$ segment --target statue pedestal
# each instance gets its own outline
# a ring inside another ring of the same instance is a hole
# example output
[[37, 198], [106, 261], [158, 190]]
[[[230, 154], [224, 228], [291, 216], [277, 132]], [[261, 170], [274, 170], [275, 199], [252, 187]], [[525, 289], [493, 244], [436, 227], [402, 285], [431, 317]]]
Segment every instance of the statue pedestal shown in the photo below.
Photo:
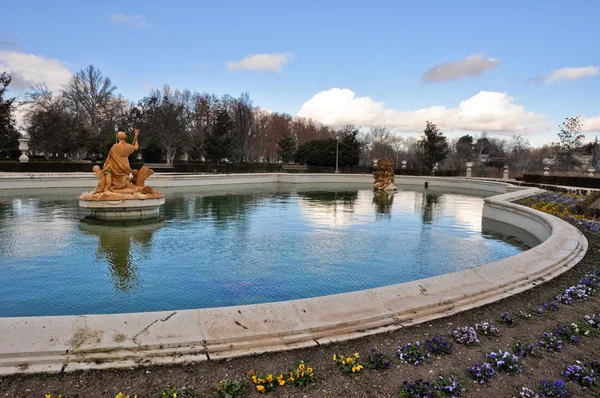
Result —
[[142, 220], [146, 219], [157, 218], [159, 214], [159, 207], [166, 202], [163, 196], [158, 198], [140, 199], [104, 200], [92, 200], [79, 198], [79, 206], [91, 210], [90, 218], [101, 220]]
[[378, 189], [384, 191], [388, 192], [393, 191], [398, 191], [398, 187], [393, 183], [389, 183], [388, 185], [382, 188], [380, 188]]

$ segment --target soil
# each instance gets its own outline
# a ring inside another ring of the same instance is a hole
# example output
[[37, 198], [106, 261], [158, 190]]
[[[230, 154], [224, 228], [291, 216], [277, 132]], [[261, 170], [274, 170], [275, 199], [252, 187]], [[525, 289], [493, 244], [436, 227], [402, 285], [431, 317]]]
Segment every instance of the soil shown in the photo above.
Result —
[[[492, 304], [435, 321], [365, 338], [305, 349], [176, 366], [154, 366], [128, 369], [78, 372], [53, 375], [16, 375], [0, 378], [0, 397], [44, 397], [48, 392], [65, 396], [114, 398], [119, 392], [140, 397], [158, 397], [165, 388], [174, 386], [202, 397], [212, 397], [219, 379], [238, 379], [247, 383], [246, 396], [253, 397], [259, 396], [247, 375], [248, 371], [255, 370], [257, 374], [286, 372], [300, 359], [315, 370], [316, 382], [302, 389], [290, 386], [277, 387], [269, 396], [280, 397], [398, 397], [398, 387], [403, 381], [432, 380], [440, 375], [457, 377], [465, 389], [462, 397], [514, 397], [523, 385], [538, 390], [541, 380], [564, 379], [571, 397], [600, 397], [600, 385], [586, 390], [574, 382], [568, 382], [562, 375], [566, 367], [576, 361], [600, 358], [600, 330], [589, 336], [582, 336], [580, 345], [573, 345], [563, 341], [562, 352], [542, 352], [538, 350], [538, 355], [519, 358], [522, 374], [510, 375], [500, 372], [483, 385], [472, 380], [466, 370], [476, 362], [482, 363], [487, 352], [511, 349], [516, 341], [535, 344], [545, 331], [553, 331], [558, 324], [583, 323], [583, 316], [600, 313], [600, 295], [595, 295], [571, 305], [560, 304], [557, 312], [545, 312], [543, 316], [521, 319], [516, 317], [517, 311], [533, 312], [545, 302], [553, 301], [555, 296], [576, 283], [596, 265], [600, 265], [600, 235], [581, 228], [589, 243], [589, 249], [582, 261], [563, 275], [530, 290]], [[398, 346], [417, 341], [423, 341], [436, 335], [444, 336], [451, 342], [450, 333], [455, 327], [470, 325], [483, 321], [488, 321], [501, 328], [501, 335], [497, 337], [480, 336], [481, 345], [471, 347], [455, 344], [452, 354], [438, 359], [434, 357], [416, 367], [393, 359], [389, 370], [365, 370], [358, 376], [343, 375], [332, 360], [333, 353], [348, 355], [357, 352], [365, 359], [373, 347], [392, 357]], [[510, 328], [498, 321], [504, 312], [510, 312], [519, 323]]]

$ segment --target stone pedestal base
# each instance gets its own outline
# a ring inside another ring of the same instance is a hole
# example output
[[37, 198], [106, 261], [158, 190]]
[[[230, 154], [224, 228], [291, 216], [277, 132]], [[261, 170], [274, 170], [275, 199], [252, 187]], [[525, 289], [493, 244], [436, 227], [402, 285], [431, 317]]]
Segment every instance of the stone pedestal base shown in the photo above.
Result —
[[398, 189], [398, 188], [394, 183], [390, 183], [384, 187], [379, 187], [377, 186], [373, 187], [377, 190], [388, 191], [397, 191]]
[[91, 200], [79, 199], [79, 206], [91, 210], [90, 218], [102, 220], [139, 220], [157, 218], [159, 214], [159, 208], [165, 201], [164, 197], [159, 198], [145, 199], [109, 200]]

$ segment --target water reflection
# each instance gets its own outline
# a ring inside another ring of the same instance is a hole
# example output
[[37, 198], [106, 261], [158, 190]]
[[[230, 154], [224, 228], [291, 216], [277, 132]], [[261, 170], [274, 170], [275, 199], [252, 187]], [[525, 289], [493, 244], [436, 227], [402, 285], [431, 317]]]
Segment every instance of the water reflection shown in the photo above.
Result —
[[375, 190], [373, 195], [373, 199], [372, 203], [375, 204], [376, 215], [376, 219], [387, 218], [391, 218], [391, 210], [393, 205], [394, 193], [380, 190]]
[[436, 193], [422, 192], [420, 200], [416, 200], [415, 204], [420, 207], [421, 217], [423, 224], [431, 224], [440, 214], [441, 209], [440, 200], [440, 194]]
[[162, 221], [150, 223], [133, 223], [126, 226], [119, 226], [96, 223], [88, 220], [82, 220], [80, 228], [84, 234], [98, 238], [96, 257], [108, 263], [110, 272], [115, 288], [121, 291], [127, 291], [139, 286], [139, 271], [134, 256], [133, 251], [139, 248], [140, 262], [144, 260], [150, 252], [154, 233], [165, 225]]

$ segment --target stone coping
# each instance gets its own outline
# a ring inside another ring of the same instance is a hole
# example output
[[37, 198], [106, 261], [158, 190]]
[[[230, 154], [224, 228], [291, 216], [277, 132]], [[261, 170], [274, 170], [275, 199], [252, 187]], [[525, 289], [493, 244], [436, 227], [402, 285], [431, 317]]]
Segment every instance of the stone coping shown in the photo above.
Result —
[[[222, 358], [319, 345], [397, 329], [481, 306], [521, 292], [565, 272], [581, 260], [587, 249], [587, 241], [580, 231], [562, 219], [510, 202], [542, 192], [537, 187], [485, 198], [483, 216], [519, 227], [533, 233], [542, 243], [534, 248], [500, 261], [443, 275], [390, 286], [320, 297], [261, 304], [215, 308], [122, 314], [0, 318], [0, 374], [70, 371], [80, 369], [114, 368], [150, 364], [169, 364]], [[407, 179], [415, 185], [425, 181], [449, 188], [463, 186], [465, 179], [437, 179], [419, 177]], [[466, 183], [468, 189], [507, 192], [507, 184], [472, 181]]]

